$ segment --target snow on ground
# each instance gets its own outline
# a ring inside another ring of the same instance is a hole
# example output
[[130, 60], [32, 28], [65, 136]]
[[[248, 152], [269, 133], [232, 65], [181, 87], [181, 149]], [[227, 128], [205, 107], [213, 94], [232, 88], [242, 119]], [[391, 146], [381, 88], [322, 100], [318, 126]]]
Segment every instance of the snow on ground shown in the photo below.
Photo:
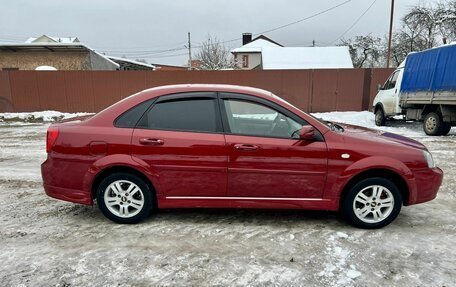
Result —
[[42, 112], [20, 113], [0, 113], [0, 122], [19, 122], [17, 121], [26, 122], [50, 122], [58, 120], [66, 119], [79, 116], [83, 116], [93, 114], [91, 113], [64, 113], [56, 111], [40, 111]]
[[[361, 230], [349, 226], [334, 213], [299, 211], [231, 210], [166, 210], [152, 216], [140, 225], [117, 225], [105, 219], [96, 207], [83, 206], [52, 199], [45, 195], [41, 185], [40, 164], [45, 158], [45, 135], [48, 123], [28, 123], [9, 121], [0, 123], [0, 207], [0, 239], [2, 243], [0, 281], [2, 286], [60, 286], [113, 285], [206, 286], [210, 285], [261, 286], [267, 285], [290, 286], [455, 286], [456, 272], [454, 261], [456, 257], [456, 162], [454, 158], [456, 147], [456, 138], [454, 130], [449, 136], [426, 137], [419, 123], [392, 122], [382, 129], [411, 137], [425, 143], [433, 153], [436, 163], [445, 171], [445, 178], [437, 199], [428, 203], [404, 208], [394, 223], [380, 230]], [[315, 115], [328, 120], [374, 127], [373, 114], [366, 112], [335, 112]]]
[[312, 113], [313, 116], [329, 121], [361, 126], [385, 131], [399, 134], [404, 135], [410, 137], [416, 136], [418, 137], [422, 136], [426, 136], [424, 132], [421, 127], [421, 123], [417, 122], [408, 121], [408, 124], [406, 124], [402, 121], [396, 120], [388, 122], [388, 126], [377, 127], [374, 120], [375, 116], [372, 112], [366, 111], [361, 112], [341, 112], [319, 113]]

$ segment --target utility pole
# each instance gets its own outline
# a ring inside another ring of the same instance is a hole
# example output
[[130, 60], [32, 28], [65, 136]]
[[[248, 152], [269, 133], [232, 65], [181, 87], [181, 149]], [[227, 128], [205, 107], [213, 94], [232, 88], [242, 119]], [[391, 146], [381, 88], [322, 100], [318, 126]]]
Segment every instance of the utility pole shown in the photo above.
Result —
[[315, 40], [313, 40], [312, 43], [312, 47], [315, 47]]
[[393, 22], [394, 4], [394, 0], [391, 0], [391, 13], [390, 20], [389, 37], [388, 44], [387, 57], [387, 61], [386, 68], [389, 68], [391, 52], [392, 33]]
[[191, 45], [191, 36], [189, 31], [188, 33], [188, 49], [189, 55], [188, 70], [191, 70], [192, 68], [192, 62]]

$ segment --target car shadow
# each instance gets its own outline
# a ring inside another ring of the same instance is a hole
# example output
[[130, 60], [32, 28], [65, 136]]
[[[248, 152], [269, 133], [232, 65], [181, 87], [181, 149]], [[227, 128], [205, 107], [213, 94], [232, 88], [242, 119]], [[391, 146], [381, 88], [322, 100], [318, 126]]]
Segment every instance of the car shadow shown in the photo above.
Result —
[[[288, 225], [286, 226], [301, 225], [305, 223], [324, 226], [329, 225], [349, 225], [341, 217], [338, 212], [309, 210], [292, 210], [270, 209], [223, 209], [201, 208], [182, 208], [180, 209], [161, 209], [157, 211], [153, 211], [141, 224], [155, 223], [172, 224], [242, 224], [256, 226], [260, 225], [279, 226]], [[78, 221], [92, 222], [94, 221], [100, 224], [104, 221], [109, 222], [102, 214], [95, 203], [93, 206], [77, 205], [68, 208], [68, 216], [76, 217]]]
[[307, 223], [327, 225], [341, 224], [345, 224], [337, 212], [305, 210], [286, 210], [264, 209], [191, 209], [164, 209], [153, 213], [146, 221], [178, 222], [192, 224], [207, 223], [216, 224], [214, 223], [233, 224], [260, 225], [280, 226]]

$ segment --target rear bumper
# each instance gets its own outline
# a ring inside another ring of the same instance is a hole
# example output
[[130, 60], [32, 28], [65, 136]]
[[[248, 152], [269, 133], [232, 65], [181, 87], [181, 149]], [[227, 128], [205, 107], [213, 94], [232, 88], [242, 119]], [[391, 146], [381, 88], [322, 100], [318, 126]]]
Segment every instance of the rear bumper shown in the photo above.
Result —
[[45, 184], [43, 184], [44, 189], [47, 195], [54, 198], [75, 203], [78, 203], [86, 205], [93, 205], [93, 201], [91, 195], [83, 191], [71, 189], [63, 188], [52, 186]]
[[58, 164], [53, 160], [48, 158], [41, 166], [41, 172], [45, 193], [49, 196], [58, 199], [66, 201], [88, 205], [93, 205], [93, 201], [91, 193], [77, 188], [70, 188], [75, 186], [74, 182], [81, 182], [80, 177], [71, 172], [71, 168]]
[[433, 168], [431, 169], [426, 169], [414, 171], [414, 175], [417, 189], [414, 198], [410, 198], [409, 204], [416, 204], [426, 202], [434, 199], [435, 198], [443, 180], [443, 171], [439, 168]]

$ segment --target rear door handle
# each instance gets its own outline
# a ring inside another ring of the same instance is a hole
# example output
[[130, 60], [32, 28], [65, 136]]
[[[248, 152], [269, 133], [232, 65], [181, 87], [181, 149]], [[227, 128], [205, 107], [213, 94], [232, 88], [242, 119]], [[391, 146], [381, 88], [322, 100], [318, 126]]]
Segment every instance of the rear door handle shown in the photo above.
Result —
[[234, 146], [235, 150], [244, 151], [256, 151], [260, 148], [259, 147], [255, 145], [245, 144], [235, 144]]
[[164, 143], [164, 141], [160, 139], [148, 138], [141, 138], [140, 140], [139, 138], [139, 143], [143, 145], [163, 145]]

